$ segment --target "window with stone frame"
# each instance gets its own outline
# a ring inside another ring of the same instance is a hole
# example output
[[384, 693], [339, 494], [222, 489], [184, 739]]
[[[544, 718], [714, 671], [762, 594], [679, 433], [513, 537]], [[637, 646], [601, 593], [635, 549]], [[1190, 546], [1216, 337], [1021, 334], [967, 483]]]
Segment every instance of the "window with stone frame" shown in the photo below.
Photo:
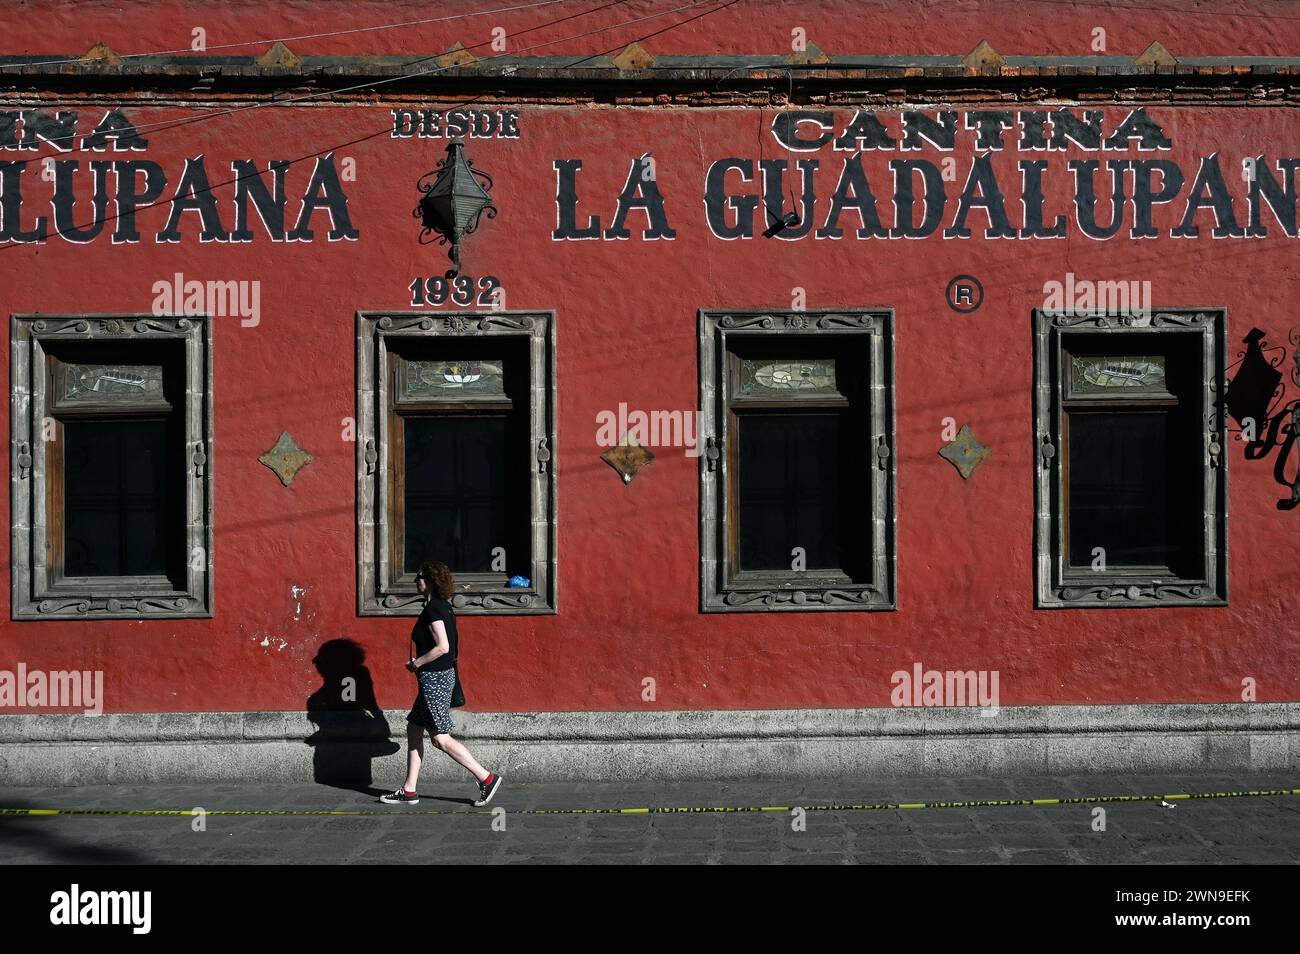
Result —
[[889, 309], [788, 312], [764, 311], [700, 311], [699, 324], [701, 439], [705, 444], [700, 466], [701, 608], [704, 612], [765, 611], [890, 610], [896, 608], [893, 316]]
[[1225, 412], [1223, 408], [1226, 313], [1220, 309], [1179, 309], [1140, 314], [1116, 314], [1035, 312], [1036, 522], [1037, 606], [1044, 608], [1227, 605]]
[[418, 615], [423, 603], [414, 583], [420, 564], [428, 558], [446, 563], [458, 581], [453, 603], [461, 614], [542, 614], [555, 612], [554, 332], [553, 313], [500, 311], [440, 317], [420, 312], [358, 313], [358, 612], [362, 615]]
[[206, 316], [166, 317], [147, 315], [14, 315], [11, 321], [12, 440], [14, 451], [12, 475], [12, 615], [14, 619], [119, 618], [199, 618], [212, 616], [211, 327]]

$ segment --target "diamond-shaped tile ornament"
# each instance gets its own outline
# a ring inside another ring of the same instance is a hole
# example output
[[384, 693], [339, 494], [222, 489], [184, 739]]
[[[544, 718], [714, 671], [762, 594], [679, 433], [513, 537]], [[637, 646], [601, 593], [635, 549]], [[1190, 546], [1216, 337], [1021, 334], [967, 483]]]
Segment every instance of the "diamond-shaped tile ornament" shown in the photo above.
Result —
[[283, 42], [277, 41], [261, 56], [254, 61], [258, 66], [267, 67], [296, 68], [302, 66], [303, 58], [290, 50]]
[[938, 453], [953, 464], [964, 479], [968, 479], [977, 467], [992, 451], [975, 438], [968, 425], [963, 425], [956, 438], [941, 449]]
[[655, 60], [655, 55], [634, 40], [624, 49], [612, 59], [613, 65], [621, 71], [637, 70], [650, 68]]
[[259, 456], [258, 460], [269, 468], [274, 471], [284, 486], [289, 487], [299, 471], [314, 460], [313, 456], [298, 446], [288, 432], [282, 432], [276, 444], [270, 449]]
[[610, 465], [622, 478], [625, 485], [631, 482], [637, 473], [654, 459], [653, 453], [640, 445], [634, 439], [625, 434], [620, 444], [601, 455], [601, 459]]
[[1158, 41], [1153, 41], [1144, 52], [1135, 58], [1134, 64], [1144, 66], [1163, 66], [1168, 67], [1178, 65], [1178, 60]]
[[80, 61], [84, 63], [101, 63], [105, 65], [118, 66], [123, 64], [122, 58], [102, 40], [99, 40], [81, 56]]
[[471, 66], [480, 60], [458, 39], [447, 51], [437, 57], [437, 62], [440, 67], [447, 68], [454, 67]]
[[814, 43], [806, 40], [805, 49], [793, 52], [786, 57], [786, 62], [792, 64], [815, 65], [824, 65], [830, 63], [830, 58]]
[[961, 58], [960, 64], [967, 69], [998, 69], [1006, 65], [1005, 58], [984, 39], [979, 42], [971, 51]]

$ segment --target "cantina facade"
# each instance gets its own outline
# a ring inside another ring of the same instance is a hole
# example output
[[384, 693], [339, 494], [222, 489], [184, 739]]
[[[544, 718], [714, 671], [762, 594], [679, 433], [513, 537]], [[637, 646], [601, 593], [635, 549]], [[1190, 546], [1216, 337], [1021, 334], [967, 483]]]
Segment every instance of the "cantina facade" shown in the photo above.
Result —
[[420, 561], [439, 558], [457, 574], [467, 739], [517, 776], [651, 777], [798, 771], [823, 774], [1294, 768], [1300, 755], [1300, 668], [1291, 599], [1298, 577], [1300, 349], [1297, 275], [1300, 60], [1285, 55], [1296, 24], [1243, 1], [1233, 31], [1190, 13], [1164, 36], [1130, 6], [979, 3], [936, 20], [921, 5], [731, 4], [549, 4], [500, 11], [487, 4], [319, 3], [311, 30], [288, 7], [243, 5], [143, 3], [114, 14], [48, 1], [0, 17], [0, 272], [7, 323], [10, 473], [7, 618], [0, 626], [0, 760], [12, 779], [234, 776], [353, 778], [390, 770], [412, 686], [404, 666]]

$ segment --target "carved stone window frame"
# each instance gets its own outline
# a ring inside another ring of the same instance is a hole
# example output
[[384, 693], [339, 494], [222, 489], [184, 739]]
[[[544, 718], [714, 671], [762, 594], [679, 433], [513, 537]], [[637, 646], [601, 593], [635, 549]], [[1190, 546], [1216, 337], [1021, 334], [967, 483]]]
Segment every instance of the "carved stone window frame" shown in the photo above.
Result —
[[[213, 485], [212, 330], [209, 316], [170, 317], [139, 314], [11, 314], [11, 615], [14, 620], [57, 619], [157, 619], [210, 618], [213, 614]], [[48, 475], [43, 423], [49, 411], [47, 346], [55, 343], [87, 341], [118, 345], [171, 339], [184, 344], [184, 379], [186, 584], [184, 590], [143, 584], [135, 577], [80, 578], [72, 581], [49, 581], [46, 526]]]
[[[1221, 306], [1152, 310], [1149, 315], [1033, 311], [1035, 379], [1035, 492], [1036, 607], [1041, 608], [1137, 608], [1187, 606], [1226, 606], [1228, 595], [1226, 417], [1222, 399], [1226, 392], [1227, 310]], [[1202, 382], [1199, 394], [1203, 452], [1199, 475], [1205, 503], [1203, 533], [1204, 574], [1196, 579], [1158, 578], [1116, 570], [1099, 571], [1085, 579], [1066, 577], [1063, 517], [1062, 426], [1063, 335], [1115, 342], [1117, 351], [1134, 338], [1150, 341], [1150, 336], [1180, 336], [1197, 340], [1201, 354]]]
[[[768, 310], [700, 310], [698, 316], [701, 420], [699, 438], [705, 445], [700, 458], [700, 607], [704, 613], [736, 612], [889, 611], [897, 609], [896, 457], [894, 383], [894, 311], [885, 307], [796, 311]], [[870, 553], [873, 583], [824, 585], [796, 580], [730, 581], [726, 564], [728, 460], [728, 377], [725, 364], [730, 342], [741, 339], [779, 340], [783, 338], [862, 339], [868, 344], [869, 433], [862, 435], [863, 462], [873, 476]]]
[[389, 341], [400, 339], [512, 337], [528, 339], [529, 397], [528, 417], [533, 454], [530, 487], [530, 588], [475, 584], [453, 596], [453, 605], [461, 615], [544, 615], [556, 613], [556, 477], [554, 460], [556, 404], [555, 312], [498, 310], [432, 315], [425, 311], [361, 311], [357, 313], [357, 484], [358, 616], [418, 616], [425, 601], [412, 586], [397, 586], [391, 578], [388, 518], [388, 376], [381, 371], [388, 365]]

